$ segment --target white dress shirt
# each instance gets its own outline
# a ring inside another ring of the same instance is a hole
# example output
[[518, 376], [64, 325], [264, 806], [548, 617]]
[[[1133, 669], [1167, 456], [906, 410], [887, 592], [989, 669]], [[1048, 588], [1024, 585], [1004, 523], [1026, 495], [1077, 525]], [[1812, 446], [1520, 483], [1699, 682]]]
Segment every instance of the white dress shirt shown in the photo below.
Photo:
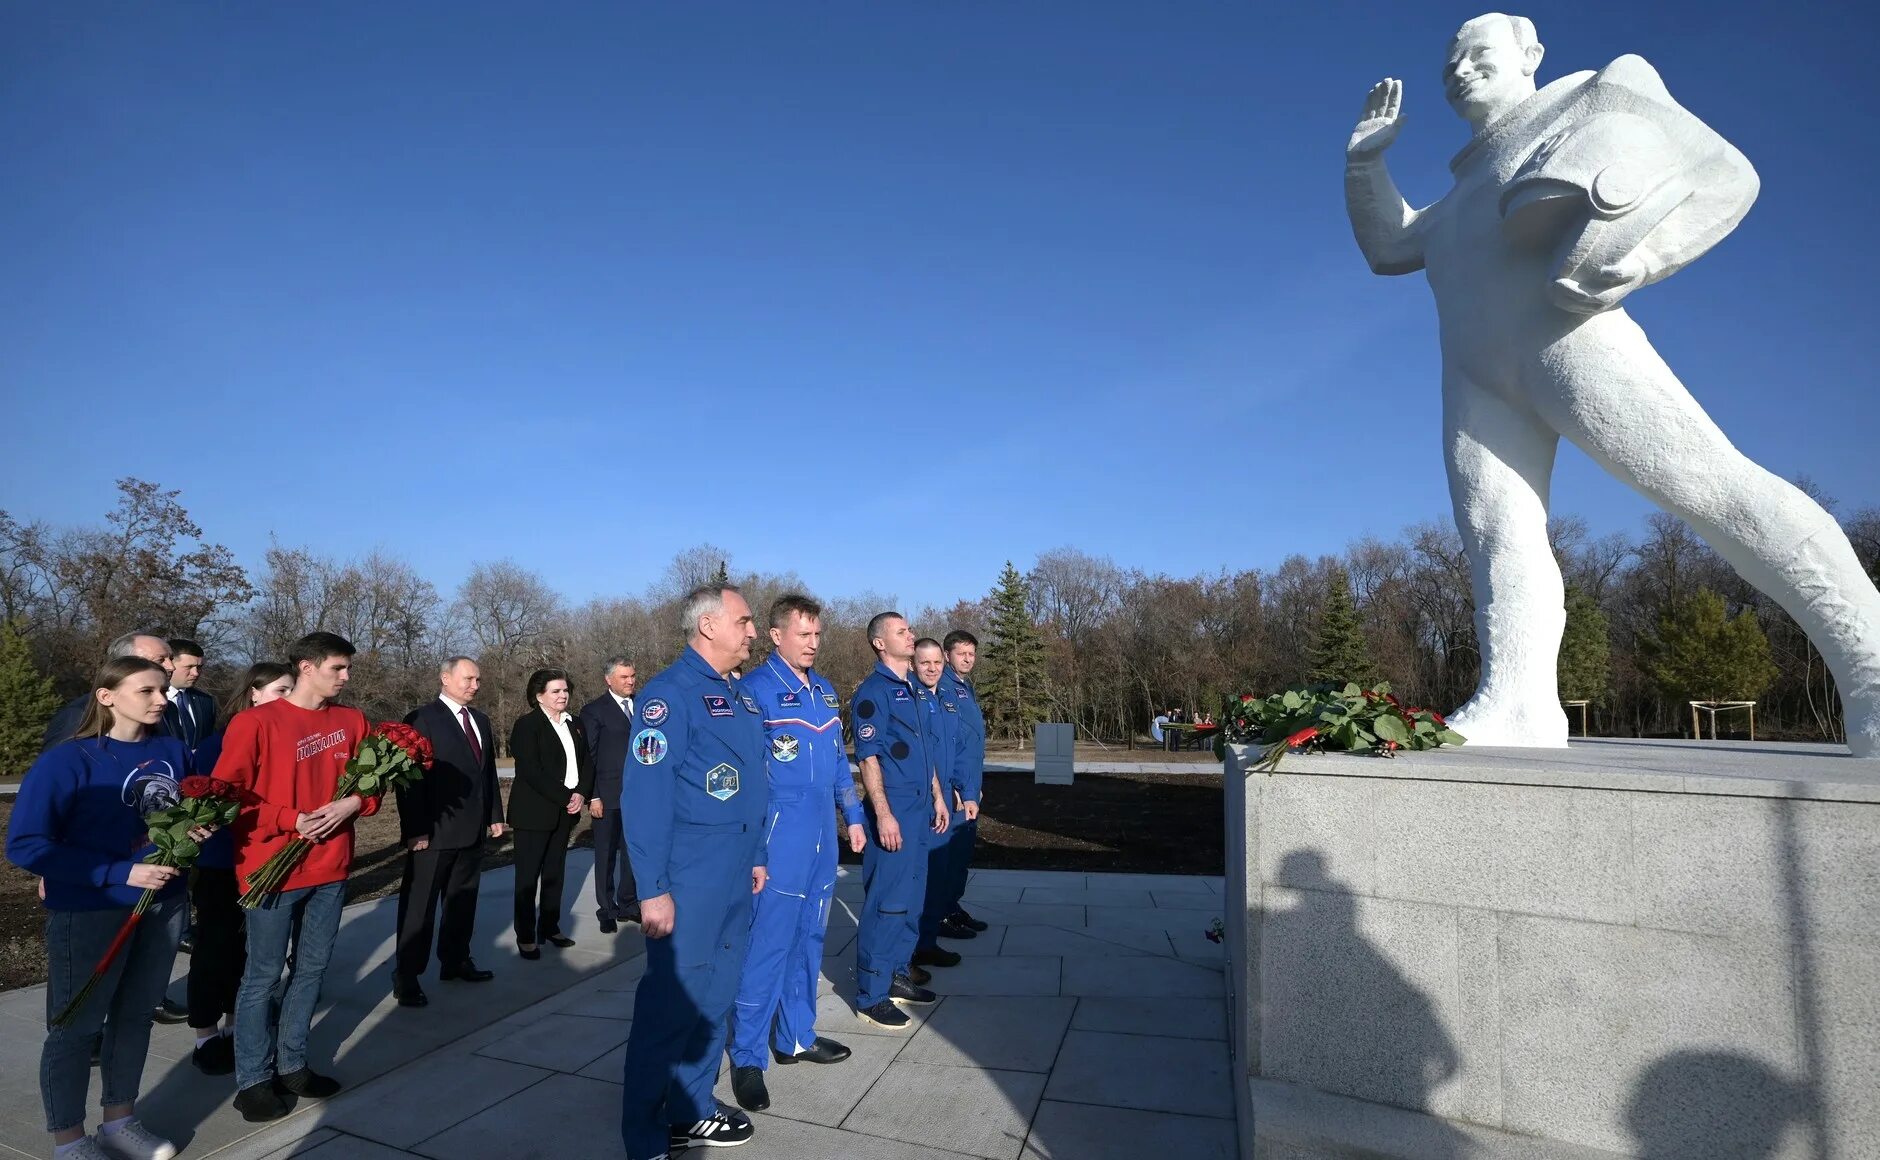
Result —
[[[464, 711], [467, 707], [455, 701], [448, 696], [440, 693], [439, 700], [445, 704], [453, 719], [461, 726], [465, 718]], [[487, 753], [488, 749], [488, 739], [477, 724], [475, 715], [468, 715], [471, 729], [476, 732], [479, 746]]]
[[630, 718], [633, 716], [633, 702], [631, 697], [622, 697], [609, 691], [609, 693], [620, 707], [623, 713]]
[[565, 788], [574, 789], [578, 784], [578, 770], [576, 752], [569, 723], [573, 720], [570, 714], [564, 712], [558, 715], [549, 715], [551, 723], [556, 731], [565, 752], [566, 760], [564, 782]]

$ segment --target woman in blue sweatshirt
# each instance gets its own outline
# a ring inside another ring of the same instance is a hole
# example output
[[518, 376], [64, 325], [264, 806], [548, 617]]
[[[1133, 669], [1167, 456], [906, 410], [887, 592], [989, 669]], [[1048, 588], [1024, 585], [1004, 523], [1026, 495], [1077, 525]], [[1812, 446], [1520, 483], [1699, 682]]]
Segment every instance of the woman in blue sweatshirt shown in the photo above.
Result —
[[[195, 908], [194, 943], [187, 979], [188, 1022], [196, 1039], [191, 1062], [208, 1076], [233, 1073], [233, 1013], [246, 959], [244, 941], [245, 929], [235, 869], [232, 831], [223, 830], [204, 843], [192, 877], [190, 895]], [[198, 745], [194, 755], [194, 768], [206, 774], [213, 771], [221, 753], [227, 724], [239, 712], [283, 697], [293, 689], [293, 673], [285, 664], [265, 662], [250, 666], [220, 709], [221, 729]]]
[[[112, 659], [97, 674], [91, 701], [75, 738], [44, 751], [22, 780], [5, 839], [8, 860], [44, 880], [48, 981], [46, 990], [48, 1022], [82, 988], [146, 888], [159, 893], [104, 977], [69, 1023], [47, 1030], [40, 1067], [42, 1097], [56, 1155], [64, 1160], [169, 1159], [177, 1150], [137, 1122], [133, 1114], [148, 1048], [153, 1010], [164, 995], [182, 927], [185, 899], [180, 871], [141, 862], [149, 850], [144, 816], [179, 801], [181, 780], [194, 768], [181, 740], [155, 734], [166, 704], [167, 675], [159, 665], [135, 656]], [[99, 1034], [103, 1122], [96, 1138], [84, 1133], [91, 1053]]]

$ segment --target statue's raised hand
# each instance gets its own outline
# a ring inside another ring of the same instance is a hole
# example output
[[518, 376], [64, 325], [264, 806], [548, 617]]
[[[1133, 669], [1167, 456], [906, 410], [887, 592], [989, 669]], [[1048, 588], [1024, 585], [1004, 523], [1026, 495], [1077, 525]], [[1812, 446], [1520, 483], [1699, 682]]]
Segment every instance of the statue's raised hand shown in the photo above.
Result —
[[1394, 142], [1401, 126], [1402, 81], [1387, 77], [1372, 87], [1367, 96], [1360, 119], [1354, 129], [1347, 145], [1348, 158], [1354, 160], [1367, 159], [1379, 155]]

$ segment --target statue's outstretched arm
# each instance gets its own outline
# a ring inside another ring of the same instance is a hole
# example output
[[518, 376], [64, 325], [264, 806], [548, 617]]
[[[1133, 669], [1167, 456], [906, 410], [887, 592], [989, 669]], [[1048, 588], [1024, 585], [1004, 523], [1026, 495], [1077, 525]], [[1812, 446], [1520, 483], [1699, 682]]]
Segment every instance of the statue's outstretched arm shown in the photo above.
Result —
[[1358, 244], [1374, 273], [1392, 275], [1412, 273], [1424, 267], [1422, 240], [1415, 226], [1421, 213], [1408, 205], [1390, 176], [1382, 154], [1395, 139], [1401, 124], [1402, 81], [1388, 78], [1370, 89], [1360, 118], [1348, 142], [1345, 186], [1348, 212]]

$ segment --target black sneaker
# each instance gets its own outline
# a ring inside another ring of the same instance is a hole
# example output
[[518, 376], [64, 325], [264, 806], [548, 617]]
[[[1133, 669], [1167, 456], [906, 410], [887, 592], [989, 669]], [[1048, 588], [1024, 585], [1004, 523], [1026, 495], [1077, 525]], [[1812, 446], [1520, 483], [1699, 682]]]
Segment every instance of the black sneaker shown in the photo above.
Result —
[[870, 1007], [857, 1009], [857, 1015], [860, 1020], [891, 1030], [905, 1030], [912, 1022], [911, 1018], [891, 1001], [885, 999]]
[[935, 946], [931, 948], [916, 948], [912, 958], [912, 964], [916, 966], [931, 966], [945, 968], [958, 965], [962, 960], [962, 956], [956, 952]]
[[290, 1108], [270, 1080], [241, 1089], [234, 1098], [234, 1107], [247, 1122], [263, 1122], [278, 1119], [288, 1114]]
[[233, 1037], [218, 1034], [192, 1050], [192, 1062], [204, 1075], [217, 1076], [230, 1074], [234, 1069]]
[[964, 940], [976, 938], [978, 933], [975, 929], [950, 920], [944, 920], [938, 925], [937, 932], [938, 937], [956, 940]]
[[944, 921], [979, 932], [989, 930], [989, 924], [976, 918], [962, 909], [951, 913]]
[[689, 1125], [675, 1125], [670, 1128], [669, 1147], [674, 1150], [696, 1147], [735, 1147], [749, 1142], [755, 1134], [755, 1129], [749, 1118], [740, 1112], [728, 1113], [721, 1109], [711, 1117]]
[[897, 975], [891, 984], [890, 999], [917, 1005], [929, 1005], [937, 1002], [938, 997], [936, 993], [924, 987], [920, 986], [901, 976]]
[[277, 1076], [277, 1081], [282, 1088], [295, 1095], [322, 1099], [335, 1095], [343, 1088], [339, 1081], [313, 1072], [310, 1068], [304, 1066], [296, 1071]]

